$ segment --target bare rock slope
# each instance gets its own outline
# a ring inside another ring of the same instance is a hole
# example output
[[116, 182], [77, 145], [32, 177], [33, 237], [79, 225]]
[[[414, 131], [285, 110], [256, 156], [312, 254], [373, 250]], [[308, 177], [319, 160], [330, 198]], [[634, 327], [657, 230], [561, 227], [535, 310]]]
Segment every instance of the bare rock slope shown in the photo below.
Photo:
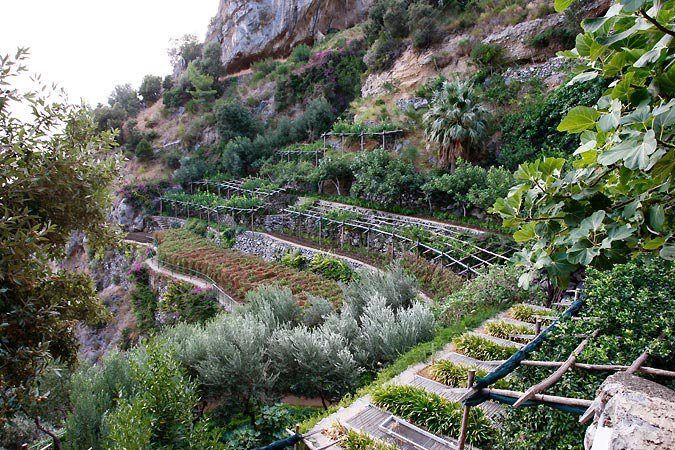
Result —
[[222, 62], [230, 73], [247, 67], [251, 62], [266, 57], [274, 57], [286, 54], [296, 45], [303, 43], [310, 43], [320, 39], [331, 29], [343, 29], [354, 25], [364, 19], [372, 0], [220, 0], [218, 13], [212, 20], [207, 36], [206, 42], [219, 41], [222, 49]]

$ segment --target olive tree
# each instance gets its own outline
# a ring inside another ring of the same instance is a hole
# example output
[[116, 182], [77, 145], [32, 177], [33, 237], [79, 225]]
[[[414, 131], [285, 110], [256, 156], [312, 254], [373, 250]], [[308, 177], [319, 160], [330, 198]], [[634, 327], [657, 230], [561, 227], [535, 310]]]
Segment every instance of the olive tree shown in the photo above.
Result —
[[345, 338], [337, 333], [321, 329], [310, 330], [302, 325], [291, 329], [283, 328], [275, 331], [270, 340], [270, 355], [275, 369], [279, 374], [279, 386], [295, 394], [310, 397], [320, 397], [324, 408], [328, 407], [326, 401], [340, 398], [355, 387], [357, 379], [361, 371], [349, 350]]

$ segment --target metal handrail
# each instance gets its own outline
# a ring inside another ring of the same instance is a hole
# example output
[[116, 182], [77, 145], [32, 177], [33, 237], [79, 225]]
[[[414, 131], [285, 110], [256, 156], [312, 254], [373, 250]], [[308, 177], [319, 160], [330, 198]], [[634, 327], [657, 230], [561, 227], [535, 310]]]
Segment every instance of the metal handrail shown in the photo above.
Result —
[[[227, 311], [231, 311], [234, 306], [238, 303], [229, 295], [209, 276], [197, 270], [175, 264], [167, 261], [158, 255], [153, 258], [158, 267], [165, 266], [179, 273], [186, 275], [194, 275], [207, 281], [218, 293], [219, 302]], [[221, 297], [224, 301], [220, 301]]]

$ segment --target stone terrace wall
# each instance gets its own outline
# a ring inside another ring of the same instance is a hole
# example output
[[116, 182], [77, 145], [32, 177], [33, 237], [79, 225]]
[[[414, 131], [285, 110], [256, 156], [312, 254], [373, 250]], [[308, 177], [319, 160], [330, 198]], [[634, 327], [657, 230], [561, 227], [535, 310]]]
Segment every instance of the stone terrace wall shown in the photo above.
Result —
[[[245, 231], [237, 236], [236, 242], [233, 248], [245, 253], [256, 255], [268, 261], [273, 261], [277, 260], [286, 253], [298, 251], [304, 256], [310, 259], [314, 257], [317, 253], [328, 254], [322, 251], [292, 244], [278, 240], [270, 236], [261, 233], [249, 231]], [[340, 259], [347, 263], [353, 269], [357, 269], [365, 266], [365, 264], [355, 260], [331, 253], [330, 256]]]

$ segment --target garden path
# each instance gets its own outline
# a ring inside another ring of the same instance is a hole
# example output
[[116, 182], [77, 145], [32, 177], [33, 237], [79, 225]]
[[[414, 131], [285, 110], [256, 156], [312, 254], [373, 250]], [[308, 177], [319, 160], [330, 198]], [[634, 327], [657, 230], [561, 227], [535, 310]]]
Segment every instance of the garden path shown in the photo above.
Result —
[[[384, 385], [408, 385], [420, 387], [426, 390], [440, 395], [452, 401], [458, 401], [466, 389], [451, 388], [429, 379], [427, 375], [429, 367], [435, 360], [448, 359], [460, 363], [474, 365], [484, 370], [491, 371], [503, 361], [483, 361], [468, 357], [456, 352], [454, 345], [451, 341], [425, 361], [411, 366], [389, 381]], [[332, 428], [338, 423], [343, 425], [370, 407], [372, 398], [367, 394], [346, 407], [342, 408], [318, 422], [307, 434], [312, 435], [304, 440], [309, 442], [310, 450], [320, 449], [330, 445], [334, 440], [326, 432]], [[496, 419], [502, 412], [502, 407], [497, 403], [489, 401], [479, 406], [489, 418]], [[493, 341], [497, 339], [485, 332], [484, 323], [468, 333], [480, 336]], [[511, 318], [509, 310], [501, 313], [487, 321], [506, 321], [524, 323]], [[509, 340], [499, 339], [499, 343], [519, 348], [523, 344]], [[329, 448], [333, 449], [341, 449], [338, 442]], [[548, 308], [538, 307], [536, 309], [548, 310]]]

